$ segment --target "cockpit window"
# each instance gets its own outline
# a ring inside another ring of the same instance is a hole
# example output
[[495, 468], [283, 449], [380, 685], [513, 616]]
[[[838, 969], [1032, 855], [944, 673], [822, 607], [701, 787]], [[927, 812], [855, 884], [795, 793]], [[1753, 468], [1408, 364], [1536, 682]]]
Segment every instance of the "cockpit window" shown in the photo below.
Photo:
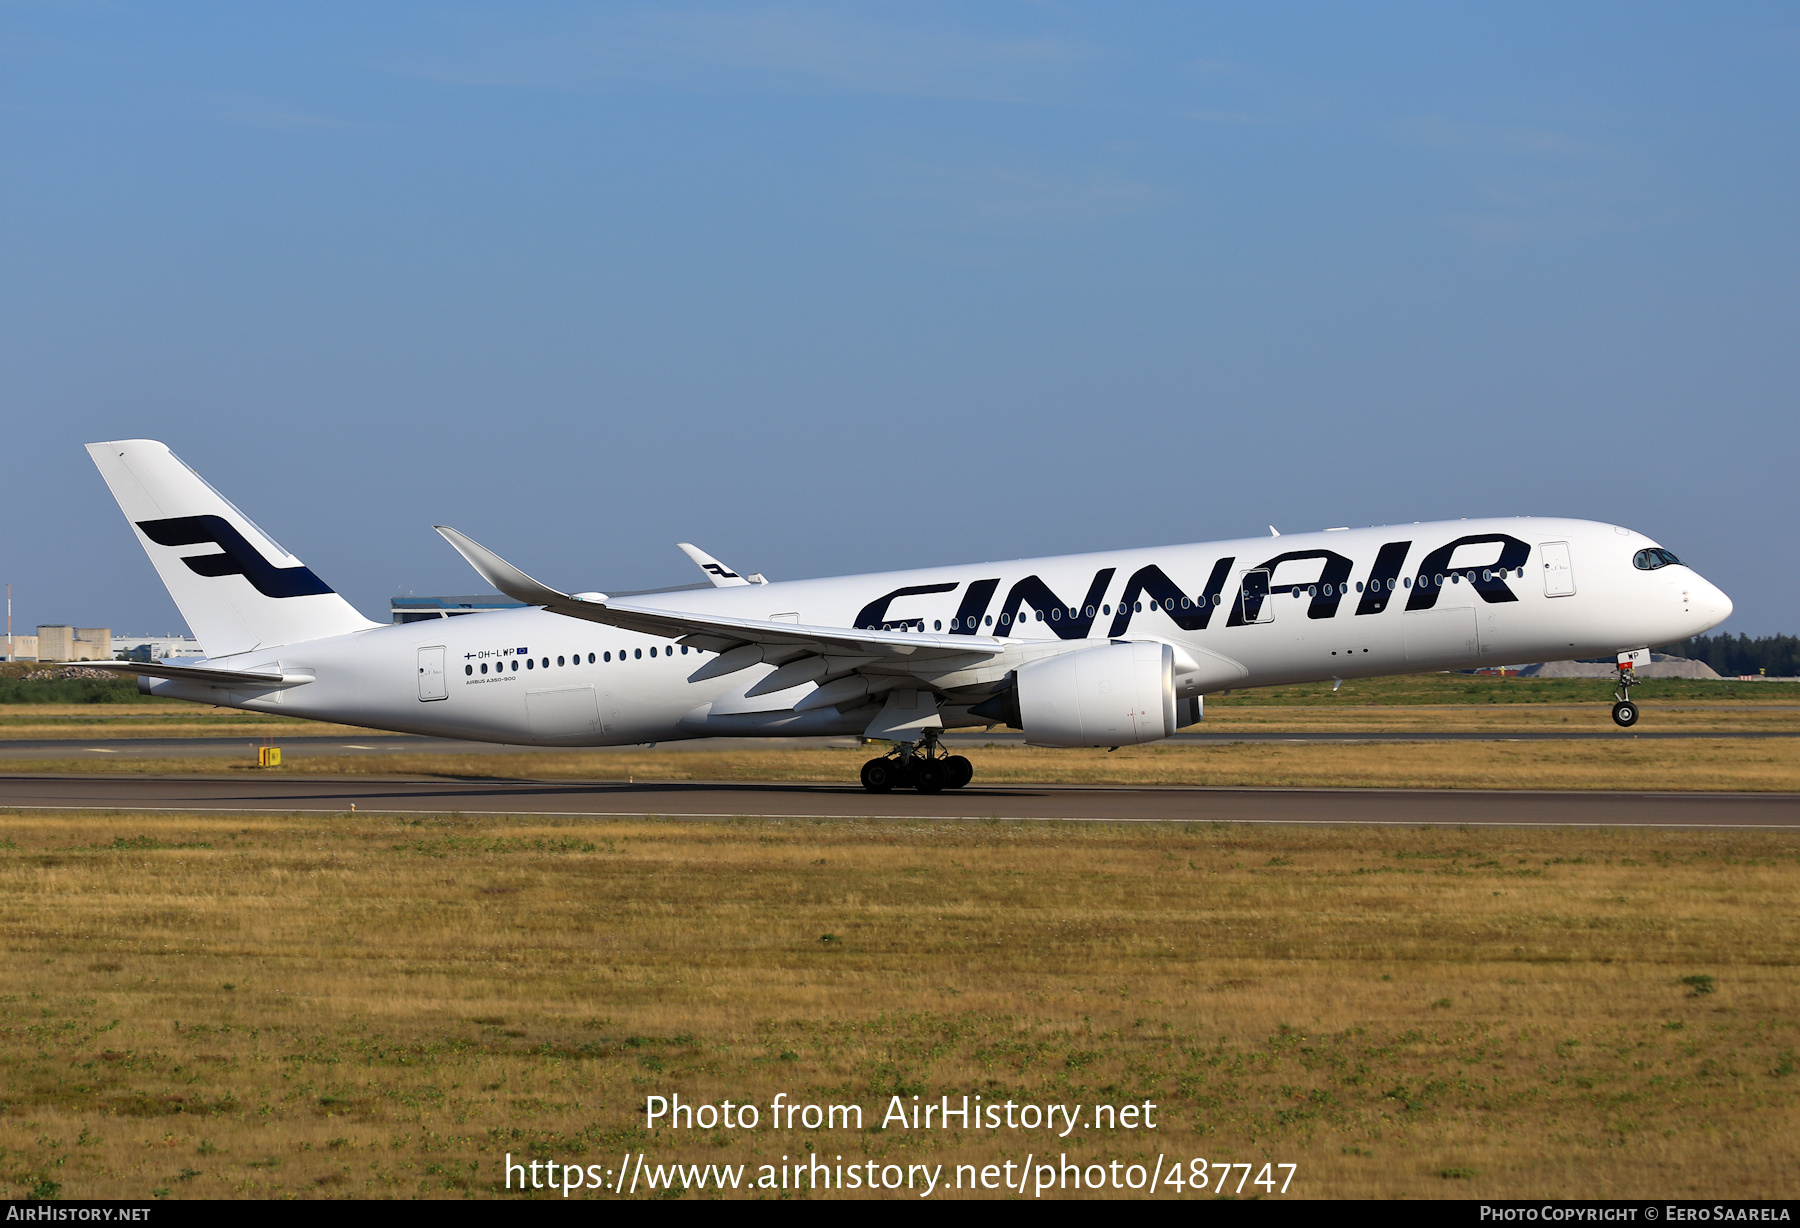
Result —
[[1670, 565], [1679, 565], [1680, 561], [1672, 552], [1661, 548], [1649, 548], [1638, 552], [1634, 557], [1634, 565], [1640, 570], [1654, 570]]

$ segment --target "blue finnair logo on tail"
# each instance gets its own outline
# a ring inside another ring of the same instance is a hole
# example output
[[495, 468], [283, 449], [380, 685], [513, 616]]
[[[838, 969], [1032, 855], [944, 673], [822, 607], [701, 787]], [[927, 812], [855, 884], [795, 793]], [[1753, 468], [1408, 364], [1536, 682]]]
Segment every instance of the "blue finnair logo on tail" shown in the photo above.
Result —
[[271, 564], [237, 529], [220, 516], [209, 514], [138, 522], [136, 526], [158, 545], [173, 547], [204, 544], [221, 546], [223, 553], [186, 556], [182, 559], [195, 574], [210, 577], [241, 575], [265, 597], [283, 598], [334, 593], [306, 566], [280, 568]]

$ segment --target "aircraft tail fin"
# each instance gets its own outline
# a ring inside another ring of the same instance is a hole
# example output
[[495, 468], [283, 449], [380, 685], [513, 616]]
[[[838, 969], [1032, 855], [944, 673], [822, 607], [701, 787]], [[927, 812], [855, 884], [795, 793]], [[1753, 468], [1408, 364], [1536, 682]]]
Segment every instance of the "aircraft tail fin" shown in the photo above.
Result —
[[746, 586], [751, 582], [693, 544], [684, 542], [676, 544], [702, 571], [715, 587], [725, 587]]
[[375, 626], [161, 443], [145, 439], [88, 444], [88, 451], [186, 621], [210, 657], [225, 657], [256, 649], [338, 635]]

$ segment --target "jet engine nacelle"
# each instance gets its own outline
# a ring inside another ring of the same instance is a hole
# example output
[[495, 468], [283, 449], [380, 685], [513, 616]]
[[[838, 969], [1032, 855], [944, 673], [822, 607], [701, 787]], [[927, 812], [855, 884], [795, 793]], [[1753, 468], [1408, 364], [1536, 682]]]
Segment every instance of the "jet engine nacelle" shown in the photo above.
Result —
[[1016, 680], [1019, 722], [1030, 744], [1061, 747], [1130, 745], [1158, 740], [1172, 735], [1177, 729], [1173, 650], [1169, 645], [1155, 642], [1121, 642], [1057, 655], [1020, 666]]

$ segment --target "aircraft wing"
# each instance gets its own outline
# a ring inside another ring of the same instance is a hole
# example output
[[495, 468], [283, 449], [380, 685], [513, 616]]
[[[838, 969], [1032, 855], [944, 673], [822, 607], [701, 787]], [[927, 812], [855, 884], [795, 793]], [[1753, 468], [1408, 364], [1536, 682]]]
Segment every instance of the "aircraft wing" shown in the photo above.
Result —
[[763, 646], [762, 661], [779, 661], [780, 657], [808, 654], [866, 658], [908, 664], [954, 657], [990, 657], [1005, 651], [1006, 642], [987, 636], [934, 634], [809, 625], [660, 609], [606, 599], [604, 594], [573, 596], [545, 586], [454, 528], [433, 526], [487, 581], [509, 597], [571, 617], [671, 639], [719, 653], [750, 644]]
[[161, 661], [144, 662], [126, 661], [82, 662], [82, 667], [126, 675], [133, 675], [192, 682], [204, 685], [281, 687], [301, 685], [314, 680], [312, 675], [283, 674], [277, 671], [237, 671], [206, 667], [171, 665]]

